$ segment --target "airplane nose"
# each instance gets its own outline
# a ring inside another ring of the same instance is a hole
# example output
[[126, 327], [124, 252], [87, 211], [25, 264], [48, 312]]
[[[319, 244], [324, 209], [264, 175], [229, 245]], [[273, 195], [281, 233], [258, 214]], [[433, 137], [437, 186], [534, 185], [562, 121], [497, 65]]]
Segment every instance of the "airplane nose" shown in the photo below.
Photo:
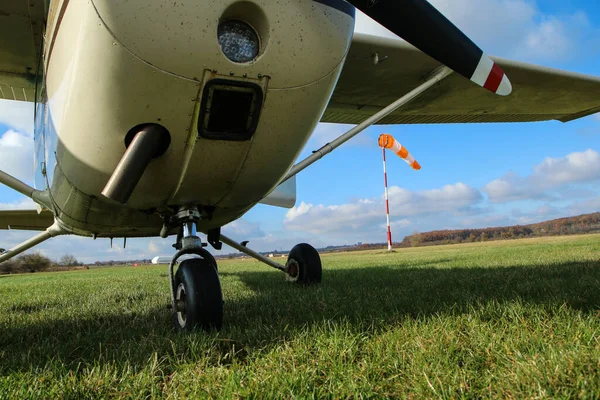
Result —
[[269, 89], [291, 89], [312, 83], [324, 78], [342, 62], [348, 50], [354, 24], [353, 14], [341, 11], [350, 6], [342, 0], [318, 2], [311, 0], [279, 1], [251, 0], [215, 0], [211, 1], [183, 0], [167, 3], [163, 0], [140, 0], [134, 1], [92, 0], [97, 14], [118, 43], [133, 55], [160, 70], [190, 80], [201, 81], [203, 71], [209, 70], [223, 76], [258, 79], [269, 76]]

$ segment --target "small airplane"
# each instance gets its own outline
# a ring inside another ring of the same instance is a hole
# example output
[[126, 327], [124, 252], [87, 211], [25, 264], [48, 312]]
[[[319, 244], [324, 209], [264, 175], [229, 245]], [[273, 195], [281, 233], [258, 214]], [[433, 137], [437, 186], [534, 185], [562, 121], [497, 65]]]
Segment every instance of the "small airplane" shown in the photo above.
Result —
[[[0, 228], [42, 231], [35, 236], [0, 255], [0, 263], [57, 235], [73, 234], [95, 238], [174, 237], [176, 252], [168, 266], [174, 326], [179, 330], [222, 328], [223, 302], [216, 261], [206, 249], [208, 244], [219, 250], [224, 243], [285, 273], [288, 280], [302, 284], [321, 282], [322, 266], [318, 252], [305, 242], [294, 246], [284, 266], [221, 234], [221, 227], [239, 218], [258, 203], [292, 208], [296, 199], [295, 175], [372, 124], [478, 123], [558, 120], [565, 123], [600, 111], [600, 78], [488, 56], [426, 0], [226, 0], [166, 2], [162, 0], [0, 0], [0, 97], [35, 103], [35, 189], [0, 170], [0, 182], [36, 201], [38, 210], [0, 211]], [[354, 128], [294, 165], [295, 160], [318, 122], [357, 124]], [[353, 33], [356, 8], [401, 37], [404, 41]], [[196, 257], [182, 261], [174, 273], [179, 257], [190, 254]]]

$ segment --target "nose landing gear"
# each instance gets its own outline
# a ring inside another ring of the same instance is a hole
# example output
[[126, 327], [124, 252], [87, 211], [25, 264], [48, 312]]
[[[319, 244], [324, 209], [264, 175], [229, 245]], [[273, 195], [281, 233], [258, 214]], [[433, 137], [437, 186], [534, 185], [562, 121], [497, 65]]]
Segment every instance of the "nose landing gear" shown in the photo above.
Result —
[[222, 326], [223, 310], [223, 301], [220, 283], [215, 265], [208, 259], [188, 259], [181, 263], [174, 278], [175, 292], [175, 311], [173, 315], [174, 326], [177, 330], [188, 331], [198, 328], [208, 331], [213, 329], [220, 330]]
[[[222, 326], [223, 314], [223, 301], [216, 260], [205, 248], [206, 244], [196, 234], [196, 222], [201, 218], [197, 208], [182, 208], [172, 221], [183, 225], [183, 229], [179, 235], [175, 247], [179, 250], [173, 258], [169, 266], [169, 275], [171, 286], [171, 304], [175, 329], [179, 331], [189, 331], [198, 328], [208, 331], [215, 329], [220, 330]], [[222, 234], [219, 230], [208, 234], [209, 241], [215, 248], [220, 248], [222, 242], [279, 270], [286, 274], [286, 280], [299, 284], [317, 284], [321, 282], [322, 274], [322, 265], [320, 257], [316, 249], [308, 244], [301, 243], [293, 247], [289, 254], [286, 265], [282, 265], [267, 257], [248, 248], [245, 244], [238, 243]], [[174, 267], [180, 257], [187, 254], [192, 254], [197, 257], [182, 261], [176, 273], [173, 273]]]
[[[205, 249], [201, 239], [197, 236], [196, 223], [200, 217], [197, 209], [182, 209], [178, 215], [180, 221], [183, 225], [183, 234], [179, 235], [176, 247], [180, 249], [173, 258], [169, 266], [169, 271], [171, 298], [171, 307], [173, 311], [173, 321], [175, 329], [179, 331], [191, 331], [197, 328], [207, 331], [221, 329], [223, 316], [223, 301], [220, 282], [218, 275], [216, 259]], [[176, 274], [173, 274], [174, 266], [180, 257], [189, 253], [198, 257], [187, 259], [181, 262]]]

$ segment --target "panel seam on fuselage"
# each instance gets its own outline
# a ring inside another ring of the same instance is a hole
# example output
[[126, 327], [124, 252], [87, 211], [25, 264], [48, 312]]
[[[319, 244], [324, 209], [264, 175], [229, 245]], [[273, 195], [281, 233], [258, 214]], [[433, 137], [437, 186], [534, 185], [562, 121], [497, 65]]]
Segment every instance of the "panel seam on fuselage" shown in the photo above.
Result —
[[355, 20], [355, 7], [343, 0], [313, 0], [314, 2], [322, 4], [335, 9], [344, 13], [350, 16]]
[[54, 45], [56, 41], [57, 36], [59, 33], [61, 24], [68, 5], [70, 0], [64, 0], [58, 13], [58, 16], [56, 22], [56, 26], [52, 33], [52, 38], [50, 38], [51, 41], [49, 47], [47, 60], [43, 70], [45, 70], [47, 65], [49, 65], [52, 56]]
[[121, 42], [110, 28], [108, 24], [104, 20], [95, 5], [93, 0], [91, 2], [91, 3], [98, 18], [102, 23], [107, 31], [114, 40], [126, 51], [138, 60], [160, 72], [191, 82], [198, 83], [198, 80], [193, 79], [162, 69], [142, 58], [131, 50]]
[[[95, 5], [93, 0], [91, 2], [91, 3], [99, 19], [114, 40], [124, 49], [130, 54], [137, 59], [155, 69], [163, 73], [195, 83], [200, 81], [193, 79], [160, 68], [142, 58], [131, 50], [120, 41], [103, 19]], [[321, 77], [313, 81], [299, 86], [276, 88], [271, 88], [268, 90], [285, 90], [296, 89], [311, 85], [329, 76], [340, 64], [344, 62], [350, 50], [352, 39], [351, 39], [345, 52], [340, 62], [333, 68]], [[333, 2], [337, 4], [337, 0], [312, 0], [315, 2], [328, 6], [346, 14], [354, 18], [354, 17], [339, 8], [332, 6]], [[338, 0], [344, 3], [346, 2], [342, 0]]]

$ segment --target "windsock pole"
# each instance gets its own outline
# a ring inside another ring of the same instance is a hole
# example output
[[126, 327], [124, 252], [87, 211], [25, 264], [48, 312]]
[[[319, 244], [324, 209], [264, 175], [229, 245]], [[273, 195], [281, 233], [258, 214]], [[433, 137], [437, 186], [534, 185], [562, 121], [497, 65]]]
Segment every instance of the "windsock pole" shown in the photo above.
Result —
[[388, 188], [387, 177], [386, 160], [385, 147], [382, 147], [383, 166], [384, 178], [385, 205], [386, 207], [387, 231], [388, 251], [392, 251], [392, 242], [391, 231], [389, 211]]
[[389, 134], [381, 134], [378, 140], [378, 143], [382, 150], [384, 177], [385, 204], [386, 206], [387, 231], [388, 251], [392, 251], [392, 243], [390, 221], [387, 175], [386, 158], [385, 150], [389, 149], [395, 153], [415, 170], [421, 169], [421, 166], [407, 150]]

